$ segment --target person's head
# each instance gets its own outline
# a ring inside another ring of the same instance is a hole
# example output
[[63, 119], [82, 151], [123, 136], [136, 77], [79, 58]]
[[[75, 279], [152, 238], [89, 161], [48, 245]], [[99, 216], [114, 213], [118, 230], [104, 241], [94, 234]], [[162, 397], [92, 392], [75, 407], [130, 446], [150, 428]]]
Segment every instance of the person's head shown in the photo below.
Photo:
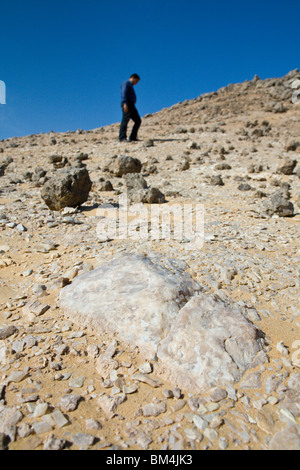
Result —
[[140, 78], [138, 74], [135, 73], [131, 75], [129, 79], [132, 83], [134, 85], [136, 85], [140, 80]]

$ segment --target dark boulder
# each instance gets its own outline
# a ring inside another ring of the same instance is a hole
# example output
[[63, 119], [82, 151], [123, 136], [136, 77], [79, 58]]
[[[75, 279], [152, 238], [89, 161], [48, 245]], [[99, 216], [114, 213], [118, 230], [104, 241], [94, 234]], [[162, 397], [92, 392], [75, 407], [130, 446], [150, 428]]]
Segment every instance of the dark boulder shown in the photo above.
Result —
[[76, 168], [72, 169], [61, 169], [55, 172], [55, 175], [48, 180], [43, 187], [41, 193], [41, 197], [50, 209], [58, 211], [66, 207], [77, 207], [87, 201], [92, 184], [88, 172], [86, 168]]

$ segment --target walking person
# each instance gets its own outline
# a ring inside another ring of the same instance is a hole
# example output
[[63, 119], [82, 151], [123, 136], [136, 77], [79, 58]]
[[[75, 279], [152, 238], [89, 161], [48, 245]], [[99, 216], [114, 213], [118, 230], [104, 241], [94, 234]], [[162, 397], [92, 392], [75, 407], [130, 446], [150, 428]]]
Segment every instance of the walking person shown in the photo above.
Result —
[[141, 119], [135, 105], [136, 103], [136, 95], [133, 87], [141, 80], [138, 74], [132, 74], [129, 79], [123, 82], [121, 86], [121, 105], [123, 113], [119, 133], [119, 141], [122, 142], [127, 140], [127, 127], [130, 120], [133, 120], [134, 124], [129, 139], [130, 142], [138, 140], [137, 135], [139, 129], [141, 124]]

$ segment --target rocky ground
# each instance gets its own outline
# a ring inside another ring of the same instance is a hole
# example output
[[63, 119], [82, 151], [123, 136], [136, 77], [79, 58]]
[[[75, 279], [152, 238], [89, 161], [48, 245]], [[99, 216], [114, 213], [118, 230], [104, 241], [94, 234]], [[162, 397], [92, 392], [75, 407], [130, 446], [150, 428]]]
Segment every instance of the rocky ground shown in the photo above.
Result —
[[[244, 83], [231, 85], [144, 117], [138, 143], [118, 143], [118, 123], [96, 130], [42, 134], [4, 140], [0, 145], [0, 448], [13, 450], [30, 449], [126, 449], [194, 450], [213, 449], [300, 449], [300, 312], [299, 308], [300, 148], [300, 104], [292, 101], [294, 81], [300, 79], [300, 73], [296, 70], [281, 78], [262, 80], [257, 77]], [[238, 305], [247, 319], [264, 333], [267, 362], [257, 364], [238, 383], [214, 387], [202, 394], [188, 391], [160, 375], [160, 361], [145, 360], [138, 347], [131, 349], [114, 334], [102, 333], [67, 317], [58, 300], [60, 292], [77, 277], [125, 253], [146, 254], [154, 252], [186, 263], [191, 277], [200, 284], [207, 295], [214, 294], [230, 305]], [[126, 178], [116, 171], [120, 156], [132, 157], [141, 162], [141, 173], [149, 188], [157, 188], [159, 197], [163, 194], [167, 204], [203, 204], [205, 209], [204, 244], [201, 249], [191, 249], [188, 239], [110, 239], [99, 234], [99, 208], [116, 207], [126, 185]], [[87, 200], [77, 208], [49, 209], [42, 196], [46, 184], [60, 172], [60, 166], [67, 170], [82, 168], [87, 170], [92, 184]], [[115, 360], [116, 367], [111, 369], [107, 377], [102, 376], [95, 364], [103, 357]]]

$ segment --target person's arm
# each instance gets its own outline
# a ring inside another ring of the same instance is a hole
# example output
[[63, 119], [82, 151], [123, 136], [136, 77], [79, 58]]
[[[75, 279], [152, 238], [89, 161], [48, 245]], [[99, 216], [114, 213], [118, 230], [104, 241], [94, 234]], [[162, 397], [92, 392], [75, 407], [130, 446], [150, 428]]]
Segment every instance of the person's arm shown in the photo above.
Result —
[[121, 91], [121, 104], [122, 102], [124, 112], [127, 113], [128, 111], [128, 92], [129, 86], [128, 82], [126, 82], [122, 84]]

